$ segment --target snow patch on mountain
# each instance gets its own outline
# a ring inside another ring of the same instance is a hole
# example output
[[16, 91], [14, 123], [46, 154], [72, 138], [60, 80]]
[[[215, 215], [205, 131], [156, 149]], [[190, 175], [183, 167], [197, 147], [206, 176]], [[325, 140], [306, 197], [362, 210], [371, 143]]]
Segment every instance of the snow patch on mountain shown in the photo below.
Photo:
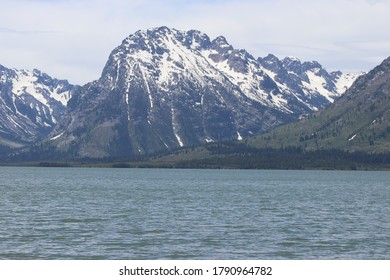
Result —
[[12, 80], [13, 87], [12, 92], [19, 96], [23, 94], [28, 94], [32, 96], [44, 105], [49, 106], [50, 100], [53, 99], [59, 102], [65, 107], [71, 96], [71, 89], [64, 89], [64, 84], [50, 85], [50, 86], [44, 83], [38, 81], [42, 73], [36, 70], [32, 71], [22, 70], [13, 69], [16, 75]]
[[311, 70], [306, 72], [306, 74], [309, 80], [309, 82], [302, 81], [307, 88], [311, 88], [312, 90], [317, 92], [323, 96], [330, 102], [334, 102], [334, 99], [331, 97], [335, 95], [334, 92], [332, 92], [325, 88], [327, 83], [326, 82], [326, 81], [322, 76], [318, 75], [318, 71], [313, 71]]
[[345, 73], [337, 72], [333, 72], [331, 73], [335, 78], [335, 83], [337, 91], [340, 95], [344, 93], [353, 83], [357, 78], [365, 74], [365, 72]]

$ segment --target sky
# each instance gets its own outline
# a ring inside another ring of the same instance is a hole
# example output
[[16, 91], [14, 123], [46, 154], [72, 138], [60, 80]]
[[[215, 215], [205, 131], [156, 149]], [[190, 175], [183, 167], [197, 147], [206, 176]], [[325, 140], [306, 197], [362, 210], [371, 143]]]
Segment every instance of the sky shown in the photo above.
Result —
[[162, 26], [183, 30], [194, 29], [204, 32], [212, 39], [223, 35], [234, 48], [246, 50], [255, 57], [264, 57], [271, 53], [279, 57], [294, 56], [303, 61], [319, 61], [327, 71], [339, 70], [347, 72], [369, 71], [390, 55], [390, 0], [213, 0], [26, 0], [0, 0], [0, 64], [8, 68], [27, 69], [39, 69], [56, 78], [67, 79], [72, 83], [81, 85], [99, 78], [111, 51], [127, 37], [137, 31]]

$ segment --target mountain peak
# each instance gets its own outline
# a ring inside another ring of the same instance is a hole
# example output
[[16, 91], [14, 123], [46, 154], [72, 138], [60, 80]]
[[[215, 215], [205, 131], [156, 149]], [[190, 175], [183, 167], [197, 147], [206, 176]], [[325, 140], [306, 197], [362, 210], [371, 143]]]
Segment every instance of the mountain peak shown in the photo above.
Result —
[[161, 33], [163, 34], [170, 33], [174, 32], [172, 31], [177, 29], [170, 28], [166, 26], [162, 26], [160, 27], [159, 27], [148, 29], [148, 31]]
[[259, 63], [267, 69], [270, 70], [275, 73], [279, 71], [283, 68], [282, 62], [276, 56], [272, 54], [268, 54], [266, 57], [262, 58], [258, 58]]
[[301, 63], [300, 59], [297, 58], [292, 56], [289, 56], [285, 57], [282, 61], [283, 65], [287, 66], [285, 67], [289, 67], [294, 66], [292, 67], [300, 66], [301, 64]]
[[299, 63], [301, 62], [299, 58], [292, 56], [286, 56], [283, 60], [283, 61], [290, 62], [299, 62]]
[[200, 51], [201, 50], [209, 48], [210, 44], [211, 44], [210, 39], [206, 34], [198, 30], [191, 29], [181, 33], [181, 39], [180, 39], [184, 44], [186, 46], [191, 49]]
[[268, 54], [267, 56], [263, 58], [263, 60], [272, 61], [280, 61], [279, 58], [272, 54]]
[[212, 44], [212, 48], [220, 52], [226, 52], [234, 49], [233, 48], [230, 44], [229, 44], [224, 36], [220, 36], [216, 38], [210, 43]]
[[322, 65], [316, 61], [310, 61], [302, 63], [302, 67], [306, 70], [317, 69], [322, 69]]

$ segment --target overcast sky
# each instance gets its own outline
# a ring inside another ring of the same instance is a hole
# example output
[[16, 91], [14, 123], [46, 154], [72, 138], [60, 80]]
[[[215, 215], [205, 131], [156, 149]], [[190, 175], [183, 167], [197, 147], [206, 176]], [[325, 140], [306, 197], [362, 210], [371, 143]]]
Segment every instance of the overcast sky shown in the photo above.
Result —
[[209, 35], [211, 39], [223, 34], [235, 48], [243, 48], [256, 57], [263, 57], [270, 53], [282, 58], [286, 56], [294, 56], [304, 61], [317, 60], [329, 71], [338, 70], [345, 72], [368, 71], [390, 55], [390, 0], [213, 0], [26, 0], [0, 0], [0, 64], [9, 68], [28, 69], [37, 68], [55, 77], [68, 80], [73, 83], [82, 84], [98, 79], [110, 53], [125, 38], [136, 31], [165, 25], [179, 30], [196, 29]]

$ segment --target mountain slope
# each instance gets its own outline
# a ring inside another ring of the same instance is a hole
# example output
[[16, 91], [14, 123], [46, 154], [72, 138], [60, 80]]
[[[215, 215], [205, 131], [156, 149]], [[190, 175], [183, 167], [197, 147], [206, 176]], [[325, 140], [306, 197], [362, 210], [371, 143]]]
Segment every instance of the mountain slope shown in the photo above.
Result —
[[350, 151], [383, 152], [390, 152], [390, 59], [389, 57], [367, 74], [358, 78], [352, 86], [348, 89], [344, 95], [328, 108], [313, 114], [297, 123], [291, 124], [278, 128], [267, 134], [258, 137], [249, 143], [257, 147], [275, 147], [300, 146], [307, 150], [328, 149], [342, 149]]
[[63, 80], [57, 80], [37, 70], [32, 71], [9, 69], [0, 65], [0, 146], [15, 148], [34, 143], [46, 137], [52, 130], [64, 113], [67, 102], [70, 99], [74, 86]]
[[[327, 106], [341, 94], [336, 85], [337, 81], [343, 78], [342, 74], [338, 75], [330, 75], [317, 63], [306, 64], [286, 59], [277, 71], [267, 66], [266, 59], [256, 59], [244, 50], [236, 50], [221, 36], [211, 41], [207, 35], [195, 30], [183, 31], [161, 27], [144, 31], [139, 31], [125, 39], [111, 54], [99, 80], [85, 85], [69, 103], [69, 110], [45, 142], [47, 149], [72, 158], [102, 158], [149, 154], [185, 146], [190, 146], [230, 139], [241, 139], [264, 132], [277, 126], [297, 119], [301, 116]], [[284, 78], [282, 71], [287, 73]], [[293, 71], [300, 71], [299, 75]], [[302, 69], [293, 69], [294, 66]]]

